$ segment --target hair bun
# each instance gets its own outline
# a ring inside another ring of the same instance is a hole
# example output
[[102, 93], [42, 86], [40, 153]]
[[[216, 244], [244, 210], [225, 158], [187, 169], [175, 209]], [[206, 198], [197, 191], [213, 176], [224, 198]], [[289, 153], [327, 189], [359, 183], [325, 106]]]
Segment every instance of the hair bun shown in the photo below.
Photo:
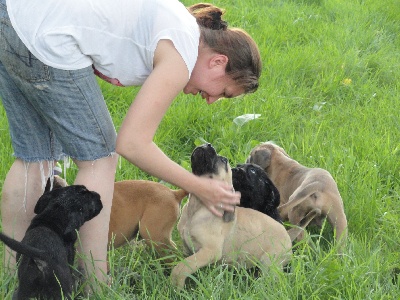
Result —
[[226, 30], [229, 24], [221, 18], [225, 11], [211, 4], [205, 3], [197, 3], [187, 8], [195, 18], [196, 18], [197, 22], [200, 26], [214, 30]]

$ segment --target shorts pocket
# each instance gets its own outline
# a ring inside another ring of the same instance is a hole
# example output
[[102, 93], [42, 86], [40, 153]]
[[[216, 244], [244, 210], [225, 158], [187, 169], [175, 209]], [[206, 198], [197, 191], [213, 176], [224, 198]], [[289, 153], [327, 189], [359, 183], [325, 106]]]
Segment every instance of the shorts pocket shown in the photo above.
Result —
[[15, 76], [23, 80], [31, 82], [41, 82], [50, 80], [50, 76], [49, 67], [37, 59], [26, 47], [20, 39], [13, 28], [8, 18], [2, 18], [0, 21], [0, 43], [1, 47], [0, 52], [0, 59], [8, 72], [11, 76]]

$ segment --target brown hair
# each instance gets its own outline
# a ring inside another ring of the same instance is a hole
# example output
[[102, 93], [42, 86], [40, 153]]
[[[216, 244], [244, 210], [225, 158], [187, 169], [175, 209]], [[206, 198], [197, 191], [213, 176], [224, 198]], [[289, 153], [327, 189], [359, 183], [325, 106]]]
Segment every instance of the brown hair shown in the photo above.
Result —
[[228, 56], [228, 63], [226, 67], [226, 73], [240, 86], [244, 89], [245, 93], [251, 93], [256, 91], [259, 85], [258, 80], [261, 74], [262, 64], [258, 47], [250, 35], [243, 30], [238, 28], [228, 28], [228, 23], [221, 18], [225, 11], [211, 4], [205, 3], [199, 3], [188, 7], [189, 12], [195, 17], [200, 27], [201, 39], [209, 48], [220, 54]]

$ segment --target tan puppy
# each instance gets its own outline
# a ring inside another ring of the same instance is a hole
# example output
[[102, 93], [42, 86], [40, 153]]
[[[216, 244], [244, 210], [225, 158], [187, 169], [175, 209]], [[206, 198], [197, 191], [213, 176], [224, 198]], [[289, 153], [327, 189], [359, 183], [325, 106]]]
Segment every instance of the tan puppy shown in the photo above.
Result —
[[[113, 246], [116, 248], [122, 246], [135, 237], [138, 232], [148, 245], [152, 244], [157, 252], [162, 256], [168, 253], [163, 250], [176, 248], [175, 244], [172, 240], [171, 235], [180, 213], [180, 204], [184, 197], [189, 194], [185, 191], [180, 189], [175, 191], [160, 183], [146, 180], [126, 180], [117, 182], [114, 186], [113, 202], [111, 212], [108, 237], [109, 243], [114, 242]], [[64, 179], [56, 175], [54, 175], [53, 188], [57, 188], [68, 185]], [[47, 182], [46, 190], [50, 190], [50, 181]]]
[[160, 255], [166, 254], [165, 250], [170, 250], [177, 247], [171, 237], [175, 224], [178, 219], [180, 211], [179, 207], [182, 199], [189, 194], [183, 190], [173, 190], [160, 183], [146, 180], [127, 180], [114, 183], [114, 188], [113, 201], [109, 226], [109, 242], [113, 242], [115, 247], [120, 247], [135, 237], [138, 232], [143, 239], [149, 244], [152, 244]]
[[[283, 220], [287, 221], [297, 226], [308, 213], [314, 211], [317, 215], [312, 222], [321, 227], [323, 219], [327, 217], [329, 222], [336, 232], [336, 238], [342, 242], [341, 247], [347, 238], [347, 220], [344, 211], [343, 203], [336, 183], [329, 172], [323, 169], [317, 168], [308, 168], [291, 159], [282, 148], [270, 142], [257, 145], [251, 152], [246, 162], [260, 165], [267, 173], [270, 178], [277, 188], [280, 194], [280, 204], [278, 210]], [[301, 233], [297, 239], [304, 237]]]
[[[254, 262], [258, 261], [266, 267], [274, 263], [284, 266], [290, 261], [292, 253], [292, 246], [290, 238], [283, 225], [263, 213], [248, 208], [236, 207], [232, 222], [225, 222], [211, 213], [195, 195], [191, 194], [188, 201], [182, 209], [181, 217], [178, 223], [178, 229], [183, 242], [184, 250], [190, 256], [175, 266], [172, 271], [171, 276], [172, 283], [179, 288], [183, 288], [187, 277], [200, 268], [218, 261], [231, 264], [236, 263], [248, 267], [254, 266]], [[232, 173], [227, 159], [218, 155], [212, 145], [208, 144], [196, 148], [192, 154], [192, 170], [195, 175], [211, 177], [217, 180], [224, 180], [232, 185]]]

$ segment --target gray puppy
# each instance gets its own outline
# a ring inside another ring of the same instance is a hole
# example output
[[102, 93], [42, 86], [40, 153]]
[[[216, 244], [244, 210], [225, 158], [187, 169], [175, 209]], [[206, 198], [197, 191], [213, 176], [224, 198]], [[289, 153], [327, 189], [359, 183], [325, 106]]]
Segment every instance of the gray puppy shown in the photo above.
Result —
[[[310, 213], [314, 213], [315, 217], [311, 223], [321, 227], [323, 220], [327, 217], [329, 222], [336, 232], [336, 238], [339, 243], [339, 251], [341, 252], [347, 238], [347, 221], [342, 200], [336, 183], [331, 174], [326, 170], [319, 168], [309, 168], [302, 165], [293, 159], [280, 147], [270, 142], [265, 142], [253, 148], [247, 160], [247, 163], [253, 163], [262, 167], [279, 191], [280, 195], [280, 205], [278, 208], [280, 215], [284, 221], [288, 221], [294, 225], [300, 224], [305, 216]], [[298, 240], [302, 240], [303, 234], [299, 234]]]
[[0, 238], [3, 242], [17, 253], [19, 287], [14, 291], [13, 299], [28, 299], [34, 297], [48, 299], [55, 299], [70, 298], [73, 287], [73, 266], [75, 254], [75, 243], [77, 239], [77, 230], [86, 222], [98, 215], [103, 207], [98, 193], [87, 190], [84, 185], [74, 185], [66, 187], [62, 187], [43, 194], [39, 199], [33, 211], [37, 214], [32, 220], [21, 243], [1, 233]]

